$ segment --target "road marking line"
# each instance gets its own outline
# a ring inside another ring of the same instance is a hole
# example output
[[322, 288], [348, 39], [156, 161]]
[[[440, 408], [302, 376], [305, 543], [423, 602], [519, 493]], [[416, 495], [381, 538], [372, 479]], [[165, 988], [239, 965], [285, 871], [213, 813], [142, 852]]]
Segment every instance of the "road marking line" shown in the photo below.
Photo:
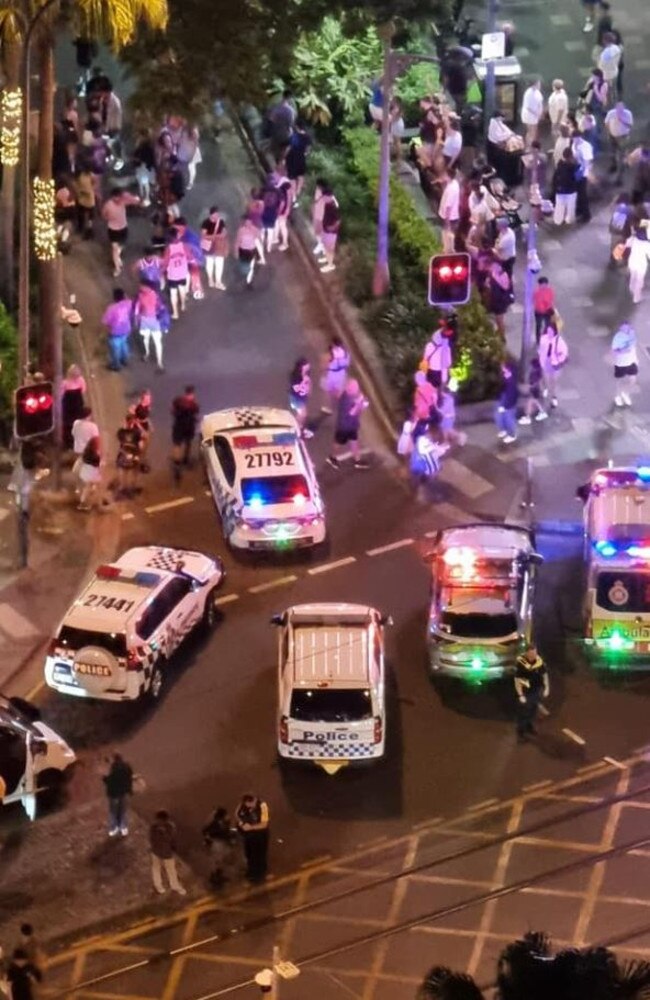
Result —
[[426, 820], [413, 825], [411, 830], [417, 831], [421, 831], [433, 826], [438, 825], [444, 821], [444, 817], [440, 816], [439, 817], [435, 817], [429, 820]]
[[204, 495], [208, 497], [212, 497], [212, 494], [210, 490], [205, 490], [204, 493]]
[[603, 769], [603, 764], [602, 760], [595, 763], [589, 764], [577, 769], [576, 774], [583, 777], [590, 772], [595, 772]]
[[126, 520], [130, 520], [135, 518], [135, 514], [132, 512], [126, 512], [121, 515], [121, 519], [124, 521]]
[[486, 807], [491, 806], [499, 802], [499, 800], [497, 797], [493, 797], [468, 807], [467, 812], [472, 812], [480, 810]]
[[627, 770], [627, 765], [616, 759], [610, 756], [604, 756], [603, 760], [612, 766], [618, 769], [623, 770]]
[[408, 538], [390, 544], [366, 551], [367, 556], [372, 557], [402, 548], [410, 546], [414, 544], [414, 539]]
[[295, 582], [299, 578], [295, 575], [290, 575], [262, 584], [261, 584], [248, 588], [248, 592], [252, 594], [258, 594], [268, 590], [272, 589]]
[[356, 557], [350, 556], [332, 562], [308, 569], [308, 575], [314, 575], [324, 573], [337, 568], [357, 562], [356, 561]]
[[182, 506], [195, 501], [195, 497], [189, 496], [161, 503], [144, 508], [146, 513], [151, 514], [157, 512]]
[[530, 784], [523, 786], [522, 790], [525, 792], [530, 792], [541, 788], [546, 787], [552, 784], [552, 779], [543, 779], [543, 780]]
[[217, 606], [226, 604], [238, 600], [240, 595], [236, 594], [228, 594], [214, 600], [214, 605]]
[[324, 854], [316, 857], [300, 864], [299, 868], [304, 869], [332, 860], [333, 856], [330, 854]]
[[561, 731], [568, 738], [572, 740], [578, 744], [582, 746], [586, 745], [586, 740], [571, 730], [566, 728]]

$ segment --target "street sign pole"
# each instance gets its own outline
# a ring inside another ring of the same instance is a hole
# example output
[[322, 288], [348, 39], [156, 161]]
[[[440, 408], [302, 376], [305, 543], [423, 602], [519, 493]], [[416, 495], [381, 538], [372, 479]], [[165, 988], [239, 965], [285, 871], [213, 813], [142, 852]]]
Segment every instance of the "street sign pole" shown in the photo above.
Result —
[[[486, 72], [484, 96], [484, 131], [486, 139], [487, 137], [487, 129], [490, 121], [493, 116], [496, 109], [496, 92], [495, 63], [494, 59], [488, 59], [486, 65]], [[496, 32], [497, 15], [499, 0], [487, 0], [487, 33], [491, 35]]]

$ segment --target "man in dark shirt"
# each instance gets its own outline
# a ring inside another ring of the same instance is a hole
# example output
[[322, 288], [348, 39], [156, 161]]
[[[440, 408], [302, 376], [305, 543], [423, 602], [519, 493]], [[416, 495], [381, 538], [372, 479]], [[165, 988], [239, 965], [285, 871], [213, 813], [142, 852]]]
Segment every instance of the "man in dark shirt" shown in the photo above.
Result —
[[549, 681], [548, 672], [543, 660], [539, 655], [534, 645], [529, 643], [524, 654], [517, 659], [514, 680], [515, 690], [518, 698], [516, 732], [519, 742], [527, 742], [529, 735], [536, 733], [534, 722], [540, 701], [549, 695]]
[[172, 415], [172, 458], [174, 479], [176, 483], [180, 483], [182, 472], [182, 466], [190, 466], [192, 444], [196, 435], [198, 418], [200, 408], [196, 398], [194, 386], [189, 385], [185, 387], [184, 393], [173, 400], [171, 411]]
[[129, 764], [124, 760], [120, 754], [114, 753], [109, 770], [103, 778], [105, 789], [109, 804], [109, 836], [113, 837], [118, 835], [127, 836], [128, 830], [126, 819], [126, 802], [127, 796], [131, 795], [133, 790], [133, 771]]
[[361, 456], [358, 438], [362, 412], [368, 405], [368, 401], [361, 392], [359, 384], [355, 379], [349, 379], [343, 392], [339, 398], [337, 406], [335, 430], [332, 452], [326, 459], [327, 463], [336, 469], [340, 468], [340, 461], [335, 452], [348, 446], [353, 457], [355, 469], [367, 469], [368, 465]]
[[129, 412], [126, 416], [124, 425], [117, 431], [118, 451], [116, 462], [118, 470], [119, 484], [119, 495], [130, 498], [140, 491], [137, 484], [140, 467], [140, 460], [142, 441], [142, 433], [139, 427], [135, 413]]
[[21, 948], [16, 948], [11, 962], [7, 970], [7, 979], [10, 985], [12, 1000], [34, 1000], [36, 993], [36, 987], [42, 978], [40, 971], [28, 961], [26, 952]]

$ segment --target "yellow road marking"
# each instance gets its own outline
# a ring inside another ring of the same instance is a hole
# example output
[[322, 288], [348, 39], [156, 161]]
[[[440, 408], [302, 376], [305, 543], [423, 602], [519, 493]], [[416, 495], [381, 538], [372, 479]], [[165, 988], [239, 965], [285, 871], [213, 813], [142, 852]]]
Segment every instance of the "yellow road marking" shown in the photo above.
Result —
[[295, 575], [289, 575], [261, 584], [248, 588], [248, 592], [252, 594], [257, 594], [262, 593], [268, 590], [283, 586], [297, 581], [298, 577]]
[[195, 501], [195, 497], [191, 496], [187, 496], [145, 507], [144, 509], [147, 514], [150, 514], [187, 505]]

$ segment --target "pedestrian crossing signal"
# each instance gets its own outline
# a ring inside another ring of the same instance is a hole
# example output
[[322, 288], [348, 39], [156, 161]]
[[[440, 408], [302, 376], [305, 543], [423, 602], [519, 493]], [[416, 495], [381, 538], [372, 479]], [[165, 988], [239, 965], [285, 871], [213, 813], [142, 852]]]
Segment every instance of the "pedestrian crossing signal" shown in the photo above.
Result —
[[448, 307], [467, 303], [470, 297], [471, 285], [471, 265], [469, 253], [438, 254], [431, 258], [429, 266], [428, 301], [430, 305]]
[[23, 440], [49, 433], [54, 429], [54, 405], [53, 386], [51, 382], [44, 381], [36, 384], [20, 386], [15, 392], [14, 400], [15, 408], [14, 431], [16, 439]]

